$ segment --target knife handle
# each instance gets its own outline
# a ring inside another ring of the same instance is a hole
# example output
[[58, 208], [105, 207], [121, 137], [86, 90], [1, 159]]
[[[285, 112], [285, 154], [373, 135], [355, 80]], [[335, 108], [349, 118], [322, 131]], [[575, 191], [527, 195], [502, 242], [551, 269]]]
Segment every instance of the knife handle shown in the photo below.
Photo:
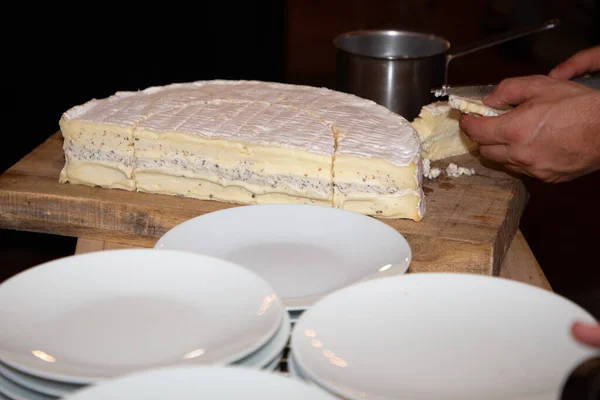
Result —
[[531, 26], [521, 27], [502, 33], [487, 37], [477, 42], [476, 42], [450, 49], [450, 54], [447, 55], [447, 63], [449, 63], [452, 59], [494, 46], [512, 40], [525, 36], [554, 28], [558, 26], [561, 22], [557, 17]]
[[450, 49], [450, 54], [446, 54], [444, 84], [448, 84], [448, 74], [449, 64], [453, 59], [506, 42], [512, 40], [535, 33], [540, 32], [557, 27], [562, 22], [557, 17], [531, 26], [521, 27], [488, 37], [476, 42], [456, 47]]

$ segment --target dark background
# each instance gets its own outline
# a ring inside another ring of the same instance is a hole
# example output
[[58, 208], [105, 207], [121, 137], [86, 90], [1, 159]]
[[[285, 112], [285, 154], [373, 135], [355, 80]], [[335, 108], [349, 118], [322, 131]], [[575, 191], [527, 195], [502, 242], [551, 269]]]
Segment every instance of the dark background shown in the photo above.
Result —
[[[561, 18], [562, 24], [556, 29], [517, 40], [453, 60], [449, 74], [450, 83], [485, 83], [511, 76], [545, 73], [578, 50], [600, 43], [600, 2], [596, 0], [559, 1], [555, 0], [454, 0], [450, 1], [416, 0], [391, 1], [381, 0], [283, 0], [279, 1], [213, 2], [184, 7], [162, 3], [129, 12], [122, 6], [91, 3], [85, 7], [38, 8], [19, 24], [19, 29], [5, 32], [3, 99], [4, 115], [3, 143], [0, 147], [0, 171], [4, 171], [56, 131], [61, 113], [94, 97], [102, 98], [121, 90], [137, 90], [150, 86], [205, 79], [253, 79], [305, 84], [335, 88], [335, 50], [330, 42], [334, 36], [350, 30], [372, 28], [395, 28], [428, 32], [443, 36], [456, 45], [472, 42], [489, 35], [555, 17]], [[597, 257], [600, 220], [600, 175], [594, 174], [566, 184], [545, 184], [532, 180], [525, 181], [532, 197], [521, 222], [521, 228], [554, 289], [584, 306], [600, 317], [600, 264]], [[75, 238], [0, 230], [0, 281], [23, 269], [54, 258], [73, 253]]]

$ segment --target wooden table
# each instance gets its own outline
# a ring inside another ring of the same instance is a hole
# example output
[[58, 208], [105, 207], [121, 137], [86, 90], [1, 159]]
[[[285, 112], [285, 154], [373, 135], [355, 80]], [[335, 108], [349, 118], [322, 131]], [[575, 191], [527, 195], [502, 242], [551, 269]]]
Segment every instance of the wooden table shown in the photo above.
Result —
[[[409, 272], [462, 272], [504, 277], [551, 289], [549, 284], [517, 226], [527, 199], [527, 193], [520, 180], [488, 165], [484, 165], [478, 156], [464, 155], [432, 163], [443, 168], [450, 162], [476, 169], [476, 175], [453, 178], [442, 176], [434, 180], [424, 180], [424, 190], [426, 194], [427, 213], [424, 219], [418, 222], [400, 219], [380, 219], [406, 237], [413, 251], [413, 260]], [[0, 176], [0, 228], [49, 233], [78, 237], [76, 253], [126, 247], [152, 247], [161, 235], [179, 223], [199, 215], [238, 205], [179, 197], [58, 183], [58, 175], [64, 163], [62, 135], [58, 132]]]

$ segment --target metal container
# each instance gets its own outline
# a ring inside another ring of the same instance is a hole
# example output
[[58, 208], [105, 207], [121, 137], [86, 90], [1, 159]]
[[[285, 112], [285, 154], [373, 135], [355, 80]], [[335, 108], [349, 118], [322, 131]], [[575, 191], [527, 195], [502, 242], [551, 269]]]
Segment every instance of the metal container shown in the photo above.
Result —
[[450, 42], [444, 38], [430, 34], [396, 30], [366, 30], [347, 32], [336, 37], [332, 42], [337, 49], [336, 70], [338, 90], [372, 100], [411, 120], [419, 114], [421, 107], [434, 101], [431, 89], [444, 85], [447, 81], [448, 64], [454, 58], [533, 33], [553, 28], [559, 24], [557, 18], [537, 25], [513, 30], [487, 38], [481, 41], [453, 49]]

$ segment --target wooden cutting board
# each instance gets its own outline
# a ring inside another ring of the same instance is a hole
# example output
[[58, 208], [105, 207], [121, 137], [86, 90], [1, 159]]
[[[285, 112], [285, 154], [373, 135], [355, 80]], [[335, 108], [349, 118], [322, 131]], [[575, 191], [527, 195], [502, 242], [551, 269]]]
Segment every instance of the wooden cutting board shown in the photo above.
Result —
[[[58, 132], [0, 176], [0, 228], [40, 232], [110, 241], [149, 247], [153, 246], [160, 236], [174, 226], [198, 215], [239, 205], [169, 196], [58, 183], [59, 172], [63, 166], [62, 137]], [[404, 235], [410, 243], [414, 255], [410, 272], [449, 271], [497, 275], [507, 249], [514, 236], [526, 202], [527, 193], [520, 180], [501, 171], [483, 165], [478, 157], [471, 155], [464, 155], [432, 163], [444, 169], [450, 161], [462, 166], [475, 168], [477, 175], [452, 178], [443, 175], [432, 181], [426, 179], [424, 183], [427, 211], [422, 221], [380, 219]]]

